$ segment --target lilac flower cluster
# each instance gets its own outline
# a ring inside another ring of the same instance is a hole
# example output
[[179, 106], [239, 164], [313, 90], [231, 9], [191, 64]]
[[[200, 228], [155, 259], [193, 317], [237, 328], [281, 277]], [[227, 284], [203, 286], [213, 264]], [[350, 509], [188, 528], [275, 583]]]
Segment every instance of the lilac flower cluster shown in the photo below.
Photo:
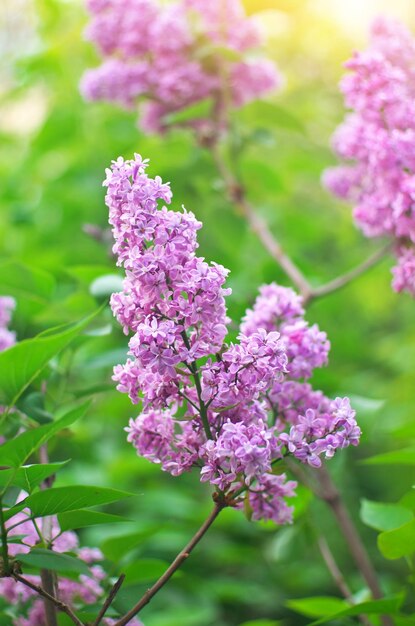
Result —
[[[105, 597], [105, 592], [102, 583], [106, 575], [99, 563], [104, 558], [100, 550], [95, 548], [80, 547], [77, 535], [71, 531], [61, 532], [56, 517], [39, 518], [34, 521], [30, 519], [30, 511], [25, 509], [6, 522], [6, 527], [8, 531], [8, 555], [18, 560], [20, 554], [27, 553], [48, 535], [51, 540], [51, 548], [58, 553], [72, 552], [90, 568], [90, 575], [80, 575], [78, 579], [59, 577], [57, 593], [60, 600], [74, 609], [77, 604], [88, 605], [95, 604]], [[36, 592], [25, 585], [10, 578], [0, 578], [0, 595], [17, 608], [17, 617], [13, 619], [13, 625], [18, 626], [46, 626], [46, 620], [43, 601]], [[34, 584], [42, 586], [40, 575], [25, 575], [25, 578]], [[102, 622], [103, 626], [111, 626], [117, 621], [106, 617]], [[141, 622], [137, 619], [133, 619], [130, 626], [142, 626]], [[16, 543], [12, 541], [16, 536]], [[23, 493], [19, 499], [23, 499]]]
[[123, 291], [112, 295], [111, 306], [125, 333], [132, 332], [127, 363], [115, 367], [114, 377], [120, 391], [128, 393], [133, 403], [141, 402], [142, 410], [137, 419], [130, 419], [127, 437], [141, 455], [176, 476], [195, 467], [199, 468], [202, 481], [208, 481], [217, 488], [232, 506], [250, 511], [253, 519], [271, 519], [280, 524], [291, 520], [291, 510], [284, 498], [294, 495], [295, 483], [280, 472], [278, 464], [287, 454], [313, 466], [320, 466], [322, 456], [331, 457], [336, 449], [358, 444], [360, 432], [348, 399], [329, 400], [306, 383], [314, 369], [325, 364], [330, 346], [325, 333], [305, 322], [301, 298], [291, 290], [274, 284], [262, 287], [253, 309], [243, 319], [236, 343], [225, 343], [228, 321], [224, 299], [231, 291], [224, 287], [227, 270], [196, 255], [197, 245], [196, 232], [202, 225], [186, 209], [179, 213], [158, 206], [158, 201], [171, 202], [171, 188], [159, 178], [151, 179], [145, 172], [148, 163], [137, 154], [133, 161], [114, 161], [104, 183], [108, 189], [106, 198], [115, 240], [114, 251], [126, 273]]
[[391, 236], [396, 242], [395, 251], [399, 263], [394, 270], [393, 288], [397, 291], [405, 290], [415, 297], [415, 67], [415, 40], [405, 27], [398, 22], [378, 17], [372, 26], [371, 43], [368, 50], [355, 54], [345, 65], [352, 72], [344, 78], [341, 85], [347, 107], [353, 111], [335, 133], [333, 140], [335, 152], [349, 164], [328, 169], [323, 176], [323, 182], [333, 193], [354, 203], [354, 218], [367, 237]]
[[8, 326], [11, 320], [11, 314], [15, 307], [15, 303], [14, 299], [8, 296], [0, 296], [0, 351], [7, 349], [15, 343], [15, 333], [9, 330]]
[[[104, 60], [101, 66], [85, 73], [81, 83], [81, 92], [87, 101], [104, 100], [131, 107], [141, 98], [140, 125], [147, 132], [160, 132], [166, 127], [167, 116], [205, 99], [212, 98], [216, 112], [219, 106], [240, 106], [278, 87], [281, 81], [274, 64], [265, 59], [249, 58], [248, 53], [260, 45], [261, 38], [254, 21], [245, 15], [240, 0], [180, 0], [166, 5], [157, 0], [87, 0], [92, 19], [87, 29], [87, 37], [95, 43]], [[204, 129], [208, 121], [200, 119], [198, 122]]]

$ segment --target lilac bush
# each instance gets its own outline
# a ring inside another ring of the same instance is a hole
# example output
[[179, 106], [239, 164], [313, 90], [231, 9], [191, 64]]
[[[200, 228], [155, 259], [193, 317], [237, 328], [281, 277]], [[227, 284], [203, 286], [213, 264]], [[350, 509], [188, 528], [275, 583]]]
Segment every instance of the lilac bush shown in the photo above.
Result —
[[[272, 62], [253, 54], [261, 42], [261, 37], [253, 19], [246, 17], [240, 0], [182, 0], [166, 5], [157, 0], [88, 0], [91, 21], [86, 32], [87, 38], [94, 42], [103, 58], [103, 63], [97, 68], [86, 72], [81, 83], [81, 91], [86, 100], [104, 100], [131, 107], [141, 100], [140, 125], [146, 132], [161, 132], [168, 123], [168, 115], [210, 98], [216, 117], [221, 117], [221, 110], [230, 107], [238, 107], [280, 86], [280, 76]], [[213, 121], [206, 117], [198, 120], [195, 124], [204, 130]]]
[[123, 292], [112, 295], [110, 306], [126, 334], [131, 332], [128, 362], [115, 368], [114, 378], [120, 391], [128, 393], [133, 403], [141, 403], [142, 410], [136, 419], [131, 419], [127, 429], [128, 439], [141, 455], [175, 476], [197, 467], [203, 480], [210, 482], [228, 505], [249, 510], [253, 519], [272, 519], [278, 523], [290, 522], [292, 511], [284, 499], [293, 495], [296, 483], [288, 480], [280, 468], [285, 457], [290, 456], [317, 468], [338, 449], [358, 444], [360, 433], [349, 400], [345, 398], [328, 399], [307, 382], [315, 368], [326, 364], [330, 346], [325, 333], [305, 322], [302, 300], [292, 289], [274, 284], [263, 286], [252, 310], [248, 311], [241, 324], [236, 342], [225, 342], [229, 324], [224, 300], [231, 292], [225, 285], [227, 270], [215, 263], [210, 264], [196, 254], [198, 245], [196, 235], [201, 226], [192, 213], [184, 210], [180, 213], [158, 206], [159, 201], [170, 203], [172, 196], [169, 184], [146, 174], [147, 162], [136, 154], [134, 160], [124, 161], [121, 157], [106, 171], [107, 202], [115, 242], [113, 250], [125, 272]]
[[351, 71], [340, 83], [346, 105], [351, 111], [336, 132], [333, 139], [334, 148], [339, 157], [346, 161], [345, 165], [328, 169], [323, 176], [325, 185], [336, 195], [354, 203], [354, 219], [367, 237], [391, 237], [395, 243], [395, 252], [398, 262], [394, 270], [393, 288], [397, 291], [406, 291], [415, 296], [415, 213], [414, 209], [415, 193], [415, 40], [407, 29], [397, 21], [379, 18], [372, 25], [370, 49], [355, 54], [345, 65]]

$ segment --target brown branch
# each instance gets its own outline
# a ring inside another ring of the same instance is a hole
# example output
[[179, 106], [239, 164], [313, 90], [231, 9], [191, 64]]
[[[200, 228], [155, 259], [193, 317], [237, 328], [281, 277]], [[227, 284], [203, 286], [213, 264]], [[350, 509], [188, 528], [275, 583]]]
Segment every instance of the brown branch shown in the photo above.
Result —
[[211, 153], [217, 168], [223, 180], [228, 196], [230, 200], [242, 214], [246, 219], [253, 232], [256, 233], [265, 248], [270, 254], [294, 284], [306, 301], [311, 297], [312, 288], [306, 278], [298, 267], [284, 251], [282, 247], [269, 229], [267, 224], [260, 216], [248, 200], [243, 187], [230, 171], [225, 161], [222, 157], [219, 146], [217, 142], [213, 142], [210, 146]]
[[33, 583], [25, 578], [19, 574], [14, 572], [12, 576], [16, 581], [21, 583], [34, 591], [43, 598], [54, 604], [58, 610], [66, 614], [73, 622], [77, 626], [85, 626], [74, 613], [70, 607], [46, 591], [41, 587]]
[[[44, 590], [50, 597], [57, 598], [57, 590], [56, 577], [50, 570], [42, 569], [40, 573], [41, 577], [42, 587]], [[57, 611], [57, 607], [54, 601], [53, 601], [45, 597], [43, 599], [46, 622], [46, 626], [58, 626]]]
[[389, 242], [388, 244], [378, 250], [356, 267], [344, 274], [318, 287], [312, 288], [308, 300], [312, 300], [332, 293], [342, 288], [367, 271], [379, 263], [392, 249], [392, 244]]
[[[344, 504], [339, 492], [334, 484], [326, 467], [323, 465], [318, 469], [314, 470], [314, 475], [317, 479], [318, 483], [318, 488], [315, 492], [330, 508], [338, 523], [340, 529], [352, 556], [374, 599], [380, 599], [384, 597], [378, 581], [377, 575], [370, 560], [368, 553], [352, 520], [348, 511]], [[384, 626], [393, 626], [393, 622], [391, 618], [385, 615], [381, 617]]]
[[[352, 605], [356, 604], [346, 581], [325, 538], [321, 534], [317, 533], [317, 542], [320, 552], [329, 572], [338, 588], [346, 600]], [[363, 626], [371, 626], [370, 620], [364, 615], [359, 615], [358, 617]]]
[[208, 517], [186, 546], [184, 547], [164, 573], [151, 588], [146, 591], [142, 597], [134, 607], [114, 624], [114, 626], [125, 626], [139, 613], [144, 606], [146, 606], [157, 593], [180, 567], [189, 556], [192, 551], [202, 538], [213, 523], [221, 511], [227, 505], [222, 502], [216, 502], [212, 511]]
[[125, 574], [121, 574], [121, 575], [111, 589], [96, 619], [91, 626], [99, 626], [100, 623], [105, 615], [105, 614], [115, 598], [123, 583], [125, 578]]

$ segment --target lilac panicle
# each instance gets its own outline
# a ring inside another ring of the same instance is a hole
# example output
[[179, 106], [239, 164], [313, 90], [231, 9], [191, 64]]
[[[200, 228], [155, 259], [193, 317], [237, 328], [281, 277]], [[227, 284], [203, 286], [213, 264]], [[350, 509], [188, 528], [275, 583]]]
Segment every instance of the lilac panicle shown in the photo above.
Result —
[[406, 291], [415, 296], [415, 272], [414, 255], [415, 231], [415, 40], [407, 29], [397, 21], [379, 18], [372, 25], [370, 46], [366, 51], [357, 53], [345, 65], [351, 72], [342, 79], [341, 87], [347, 108], [351, 111], [335, 133], [333, 139], [334, 150], [346, 164], [326, 170], [323, 176], [323, 183], [336, 195], [354, 204], [354, 220], [367, 237], [389, 237], [396, 242], [395, 253], [399, 264], [393, 269], [394, 279], [392, 285], [396, 291]]
[[[253, 19], [246, 16], [239, 0], [177, 0], [171, 4], [163, 4], [157, 0], [110, 0], [103, 2], [88, 0], [87, 5], [92, 17], [87, 29], [87, 38], [94, 42], [103, 58], [101, 66], [86, 72], [81, 83], [81, 92], [86, 100], [107, 100], [129, 108], [141, 101], [140, 126], [147, 132], [161, 132], [167, 127], [169, 115], [211, 97], [216, 103], [228, 101], [226, 105], [238, 107], [279, 87], [281, 80], [274, 64], [263, 58], [252, 58], [252, 52], [261, 42], [261, 37]], [[195, 125], [205, 127], [207, 120], [200, 118]]]
[[278, 471], [278, 462], [288, 455], [316, 467], [338, 449], [358, 444], [360, 433], [348, 398], [327, 399], [321, 392], [314, 391], [308, 381], [314, 369], [326, 365], [330, 346], [325, 333], [305, 321], [302, 299], [291, 289], [274, 284], [263, 286], [252, 310], [246, 312], [236, 343], [225, 343], [228, 321], [224, 299], [231, 293], [225, 284], [228, 271], [220, 265], [209, 263], [197, 255], [197, 232], [202, 226], [191, 212], [171, 212], [163, 203], [170, 203], [172, 196], [170, 186], [157, 177], [153, 179], [146, 174], [148, 163], [136, 154], [132, 161], [114, 160], [104, 183], [114, 237], [114, 251], [125, 274], [123, 291], [112, 295], [111, 304], [113, 312], [126, 333], [131, 333], [128, 361], [113, 370], [120, 391], [128, 393], [133, 403], [141, 403], [141, 412], [127, 427], [128, 438], [139, 454], [176, 476], [193, 468], [199, 468], [202, 481], [211, 483], [227, 496], [232, 506], [249, 510], [253, 519], [271, 519], [278, 523], [290, 522], [292, 511], [285, 499], [293, 494], [295, 484]]

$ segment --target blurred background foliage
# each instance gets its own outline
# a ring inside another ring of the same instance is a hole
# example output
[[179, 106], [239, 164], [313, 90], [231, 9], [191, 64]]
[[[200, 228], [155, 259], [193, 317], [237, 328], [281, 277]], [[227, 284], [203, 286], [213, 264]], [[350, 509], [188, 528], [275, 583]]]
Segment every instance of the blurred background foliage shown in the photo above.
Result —
[[[18, 303], [13, 325], [20, 340], [51, 326], [81, 318], [106, 298], [117, 275], [107, 242], [91, 237], [106, 227], [107, 215], [101, 184], [106, 166], [120, 154], [129, 159], [135, 151], [151, 159], [150, 173], [171, 181], [177, 209], [183, 204], [205, 223], [200, 238], [200, 254], [231, 269], [230, 315], [237, 322], [263, 282], [288, 282], [230, 206], [209, 155], [195, 145], [189, 132], [176, 130], [162, 137], [143, 136], [135, 126], [136, 114], [104, 104], [86, 105], [77, 92], [82, 71], [98, 62], [93, 49], [82, 39], [87, 16], [80, 0], [3, 0], [0, 9], [0, 293], [15, 295]], [[345, 113], [337, 84], [352, 48], [363, 44], [369, 18], [385, 8], [415, 26], [413, 2], [343, 2], [308, 0], [244, 0], [248, 11], [256, 13], [268, 37], [268, 51], [286, 78], [285, 91], [266, 103], [254, 103], [234, 114], [239, 169], [254, 204], [314, 285], [321, 284], [359, 263], [378, 245], [363, 238], [353, 225], [349, 207], [333, 200], [320, 186], [321, 171], [334, 160], [329, 147], [330, 135]], [[348, 287], [311, 305], [307, 318], [327, 331], [332, 344], [330, 366], [316, 375], [313, 383], [330, 395], [351, 395], [363, 430], [362, 446], [339, 454], [329, 467], [346, 500], [375, 564], [385, 590], [391, 594], [414, 585], [412, 558], [387, 561], [377, 547], [377, 531], [360, 520], [361, 500], [397, 503], [415, 484], [415, 350], [414, 301], [391, 291], [388, 260]], [[131, 490], [139, 495], [118, 507], [133, 521], [120, 527], [98, 527], [81, 533], [83, 542], [98, 546], [121, 568], [131, 567], [131, 582], [120, 594], [118, 604], [127, 607], [193, 533], [210, 508], [209, 490], [191, 475], [173, 479], [137, 456], [125, 440], [124, 426], [135, 411], [126, 397], [114, 391], [110, 369], [125, 357], [126, 340], [106, 310], [91, 335], [78, 340], [51, 364], [45, 408], [52, 413], [65, 403], [93, 394], [93, 406], [69, 436], [60, 436], [50, 454], [52, 460], [74, 459], [59, 475], [57, 485], [88, 483]], [[365, 598], [365, 590], [331, 514], [302, 487], [296, 501], [296, 524], [286, 528], [250, 523], [239, 513], [227, 509], [183, 569], [142, 614], [146, 626], [295, 626], [310, 623], [310, 618], [331, 612], [296, 598], [339, 595], [319, 552], [316, 539], [319, 533], [326, 537], [356, 597]], [[365, 463], [366, 458], [393, 452], [376, 463]], [[415, 603], [409, 599], [406, 606], [415, 611]], [[331, 623], [348, 624], [348, 617]]]

